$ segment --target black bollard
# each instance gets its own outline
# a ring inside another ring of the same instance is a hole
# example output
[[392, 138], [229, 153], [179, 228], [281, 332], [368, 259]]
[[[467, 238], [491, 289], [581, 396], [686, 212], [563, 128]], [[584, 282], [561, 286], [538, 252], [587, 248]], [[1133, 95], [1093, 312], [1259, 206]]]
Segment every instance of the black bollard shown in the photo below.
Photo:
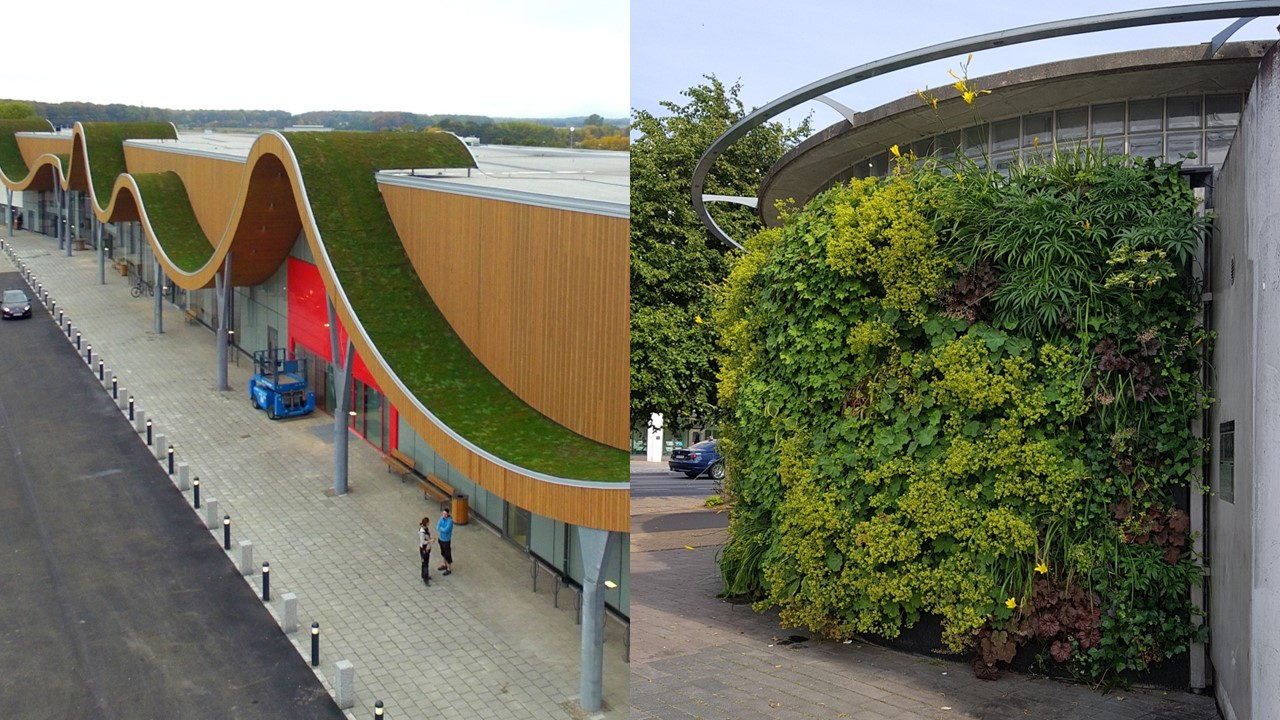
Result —
[[270, 601], [270, 569], [269, 562], [264, 561], [262, 564], [262, 599], [265, 603]]
[[194, 508], [199, 510], [200, 506], [200, 481], [197, 475], [193, 480], [192, 484], [193, 488]]
[[57, 309], [56, 304], [56, 300], [55, 300], [51, 303], [50, 310], [51, 314]]
[[319, 622], [312, 621], [311, 630], [311, 664], [314, 668], [319, 666]]
[[87, 351], [86, 358], [87, 364], [92, 365], [93, 359], [92, 345], [90, 343], [87, 347]]
[[118, 400], [118, 376], [113, 375], [112, 384], [112, 396], [113, 400]]
[[63, 312], [59, 310], [58, 316], [59, 322], [60, 327], [63, 321]]
[[130, 421], [133, 421], [135, 418], [135, 398], [131, 395], [128, 400], [128, 416]]
[[71, 338], [72, 324], [68, 318], [66, 325], [66, 333], [68, 338]]
[[231, 548], [231, 520], [229, 515], [224, 515], [223, 521], [224, 539], [224, 549], [229, 551]]
[[153, 442], [153, 431], [152, 422], [149, 418], [146, 422], [146, 443], [148, 447], [152, 446]]
[[78, 350], [82, 349], [81, 338], [81, 333], [77, 332], [75, 336], [76, 348]]
[[98, 378], [100, 382], [104, 380], [104, 362], [100, 359], [98, 362]]
[[168, 471], [168, 475], [173, 475], [175, 471], [174, 462], [175, 449], [172, 445], [167, 449]]
[[374, 708], [374, 714], [375, 720], [379, 720], [384, 717], [384, 705], [382, 700], [376, 700]]

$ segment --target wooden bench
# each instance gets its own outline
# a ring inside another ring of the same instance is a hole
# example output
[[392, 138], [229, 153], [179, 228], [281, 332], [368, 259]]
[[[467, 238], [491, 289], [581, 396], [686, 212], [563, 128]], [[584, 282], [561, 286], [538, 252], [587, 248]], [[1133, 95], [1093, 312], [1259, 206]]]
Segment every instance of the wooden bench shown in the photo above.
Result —
[[402, 453], [397, 449], [392, 449], [388, 455], [384, 456], [384, 460], [388, 467], [388, 472], [392, 472], [404, 477], [411, 474], [417, 475], [414, 465], [413, 459]]
[[187, 324], [192, 325], [200, 323], [198, 310], [190, 307], [185, 310], [185, 320]]
[[446, 503], [451, 503], [455, 494], [455, 489], [449, 484], [437, 476], [428, 472], [425, 476], [420, 476], [419, 482], [424, 494], [424, 499], [429, 498], [433, 498], [441, 503], [442, 507]]

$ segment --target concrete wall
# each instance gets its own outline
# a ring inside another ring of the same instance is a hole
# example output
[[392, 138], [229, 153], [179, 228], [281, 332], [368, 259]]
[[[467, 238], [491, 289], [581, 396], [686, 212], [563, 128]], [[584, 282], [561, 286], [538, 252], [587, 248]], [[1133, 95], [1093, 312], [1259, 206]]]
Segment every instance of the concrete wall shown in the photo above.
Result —
[[[1242, 117], [1240, 129], [1213, 189], [1218, 231], [1212, 254], [1213, 302], [1210, 321], [1219, 333], [1214, 358], [1217, 403], [1211, 413], [1214, 435], [1211, 481], [1214, 494], [1210, 501], [1210, 563], [1212, 568], [1210, 608], [1211, 657], [1216, 677], [1215, 692], [1227, 720], [1268, 719], [1280, 703], [1280, 557], [1280, 357], [1280, 57], [1275, 46], [1264, 57]], [[1235, 421], [1234, 503], [1224, 500], [1220, 466], [1219, 423]]]

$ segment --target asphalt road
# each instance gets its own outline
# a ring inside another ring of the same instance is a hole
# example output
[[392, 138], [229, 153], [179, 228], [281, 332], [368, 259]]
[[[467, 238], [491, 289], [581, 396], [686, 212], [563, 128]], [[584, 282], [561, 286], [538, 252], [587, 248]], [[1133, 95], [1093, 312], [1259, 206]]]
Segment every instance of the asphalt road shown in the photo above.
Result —
[[[226, 555], [39, 304], [30, 320], [0, 321], [0, 597], [4, 604], [0, 623], [0, 718], [344, 718], [331, 698]], [[23, 286], [17, 273], [0, 273], [0, 287]]]
[[631, 472], [631, 496], [636, 497], [688, 496], [706, 497], [716, 493], [713, 480], [704, 475], [694, 479], [689, 479], [682, 473], [668, 470], [664, 464], [633, 462]]

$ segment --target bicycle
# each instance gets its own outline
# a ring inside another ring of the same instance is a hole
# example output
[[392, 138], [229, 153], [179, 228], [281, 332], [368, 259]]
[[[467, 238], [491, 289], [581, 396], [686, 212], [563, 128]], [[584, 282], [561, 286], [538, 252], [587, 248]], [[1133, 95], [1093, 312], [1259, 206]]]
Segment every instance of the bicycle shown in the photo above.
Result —
[[131, 290], [132, 297], [137, 298], [142, 296], [144, 292], [149, 296], [154, 296], [154, 289], [152, 284], [139, 277]]

